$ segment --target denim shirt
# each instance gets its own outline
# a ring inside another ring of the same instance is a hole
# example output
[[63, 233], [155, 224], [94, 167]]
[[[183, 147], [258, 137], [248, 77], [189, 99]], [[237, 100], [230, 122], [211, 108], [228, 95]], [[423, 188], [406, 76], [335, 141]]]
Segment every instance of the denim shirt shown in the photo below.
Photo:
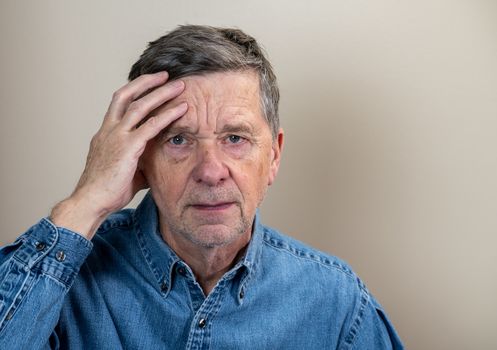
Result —
[[209, 295], [205, 296], [188, 265], [180, 259], [162, 239], [158, 227], [157, 207], [148, 194], [136, 210], [126, 209], [112, 215], [104, 222], [91, 242], [76, 233], [54, 225], [47, 219], [42, 219], [15, 242], [0, 251], [0, 349], [287, 349], [403, 349], [401, 341], [383, 310], [361, 281], [344, 262], [332, 256], [322, 253], [261, 224], [257, 215], [254, 223], [252, 237], [245, 254], [219, 281]]

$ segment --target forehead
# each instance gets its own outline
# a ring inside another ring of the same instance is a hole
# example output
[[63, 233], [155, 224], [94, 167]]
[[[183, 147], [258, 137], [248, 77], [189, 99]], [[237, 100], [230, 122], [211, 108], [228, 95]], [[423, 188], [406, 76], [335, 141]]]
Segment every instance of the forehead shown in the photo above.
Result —
[[232, 122], [237, 120], [244, 121], [252, 121], [256, 122], [265, 121], [262, 114], [260, 99], [259, 79], [256, 72], [250, 70], [241, 72], [230, 72], [210, 73], [203, 75], [197, 75], [181, 78], [185, 83], [185, 91], [168, 104], [175, 105], [183, 102], [187, 102], [188, 108], [186, 115], [178, 120], [174, 124], [182, 126], [205, 123], [212, 125], [229, 121]]
[[245, 70], [247, 71], [223, 72], [209, 73], [201, 75], [194, 75], [181, 78], [185, 83], [185, 91], [176, 99], [185, 101], [202, 97], [207, 99], [211, 99], [215, 102], [218, 100], [226, 100], [228, 102], [233, 99], [238, 100], [248, 100], [254, 97], [259, 99], [259, 79], [257, 73], [252, 70]]

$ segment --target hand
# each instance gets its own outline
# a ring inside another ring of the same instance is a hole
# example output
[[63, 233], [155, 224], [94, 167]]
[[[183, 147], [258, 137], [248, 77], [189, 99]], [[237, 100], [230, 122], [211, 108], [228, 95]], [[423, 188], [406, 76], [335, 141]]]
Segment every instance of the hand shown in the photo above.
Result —
[[72, 195], [54, 208], [50, 218], [56, 225], [68, 228], [90, 238], [107, 215], [120, 209], [130, 202], [136, 193], [147, 186], [144, 176], [138, 168], [138, 161], [145, 149], [147, 143], [171, 123], [185, 114], [187, 110], [187, 104], [183, 103], [165, 110], [146, 119], [148, 115], [158, 107], [179, 95], [184, 89], [184, 83], [180, 80], [165, 84], [169, 75], [166, 72], [147, 75], [142, 75], [115, 92], [101, 127], [92, 139], [84, 171]]

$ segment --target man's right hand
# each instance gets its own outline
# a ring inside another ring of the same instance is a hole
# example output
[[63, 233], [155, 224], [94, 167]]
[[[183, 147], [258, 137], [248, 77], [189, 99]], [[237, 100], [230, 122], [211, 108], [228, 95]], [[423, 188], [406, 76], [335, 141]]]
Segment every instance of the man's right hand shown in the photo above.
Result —
[[147, 143], [171, 123], [185, 114], [188, 108], [187, 104], [183, 103], [167, 109], [156, 115], [146, 118], [152, 111], [180, 94], [184, 89], [184, 82], [178, 80], [165, 84], [168, 78], [166, 71], [154, 74], [142, 75], [115, 92], [101, 127], [92, 139], [84, 171], [72, 195], [55, 206], [50, 217], [55, 225], [67, 228], [79, 233], [88, 239], [92, 238], [97, 228], [109, 214], [122, 208], [129, 203], [136, 193], [147, 186], [144, 176], [138, 168], [138, 161], [145, 149]]

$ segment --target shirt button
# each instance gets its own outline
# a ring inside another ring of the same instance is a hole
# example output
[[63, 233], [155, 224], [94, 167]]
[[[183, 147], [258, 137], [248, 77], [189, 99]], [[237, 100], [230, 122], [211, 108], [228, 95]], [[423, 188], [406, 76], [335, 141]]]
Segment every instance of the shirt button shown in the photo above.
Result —
[[166, 292], [168, 287], [166, 282], [162, 282], [161, 286], [160, 287], [160, 288], [162, 292]]
[[199, 320], [198, 324], [199, 328], [204, 328], [206, 325], [207, 321], [203, 318]]
[[56, 254], [56, 259], [60, 262], [64, 261], [66, 257], [65, 253], [63, 252], [65, 251], [58, 251]]
[[239, 294], [240, 299], [243, 299], [245, 295], [244, 292], [244, 290], [242, 289]]
[[186, 275], [186, 271], [183, 267], [179, 267], [178, 270], [177, 270], [180, 275], [184, 276]]
[[40, 251], [44, 250], [46, 246], [45, 243], [41, 242], [36, 242], [35, 245], [36, 250], [39, 251]]

